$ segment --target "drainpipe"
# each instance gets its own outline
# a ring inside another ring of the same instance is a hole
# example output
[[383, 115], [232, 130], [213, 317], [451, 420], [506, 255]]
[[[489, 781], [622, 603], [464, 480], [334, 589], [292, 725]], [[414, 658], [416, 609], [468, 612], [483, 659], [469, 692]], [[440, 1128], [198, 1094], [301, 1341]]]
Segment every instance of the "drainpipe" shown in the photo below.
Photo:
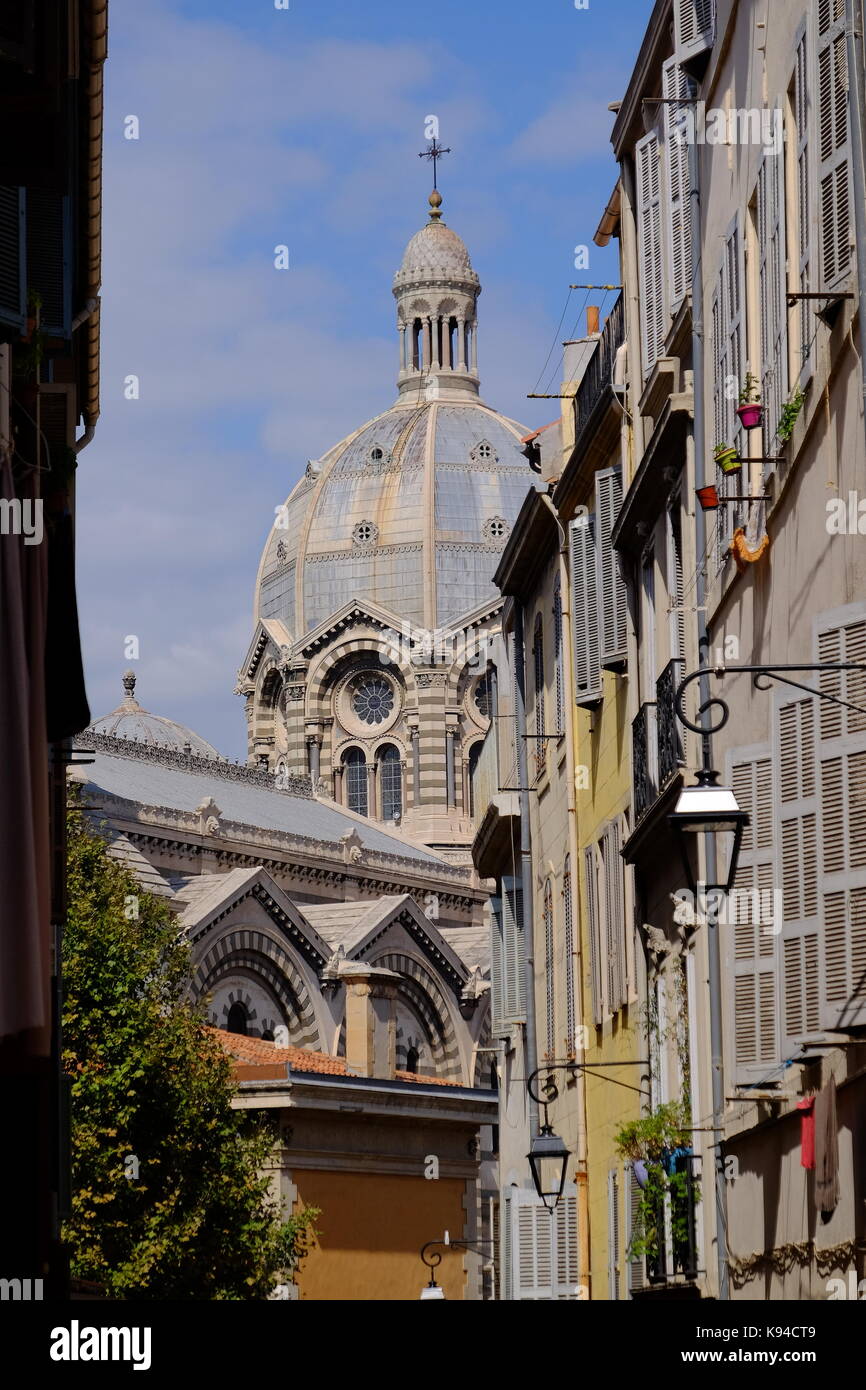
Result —
[[[515, 598], [513, 602], [513, 644], [515, 687], [515, 724], [520, 815], [520, 853], [525, 966], [526, 1019], [525, 1030], [525, 1064], [527, 1077], [537, 1068], [537, 1055], [534, 962], [533, 903], [533, 882], [531, 848], [530, 805], [528, 771], [525, 685], [526, 681], [523, 626], [524, 620], [523, 604]], [[539, 1134], [538, 1103], [529, 1097], [529, 1114], [530, 1142]]]
[[[707, 920], [708, 973], [710, 1012], [710, 1032], [716, 1209], [716, 1232], [719, 1299], [729, 1299], [727, 1253], [727, 1197], [721, 1151], [725, 1104], [722, 1010], [720, 923]], [[698, 145], [693, 139], [689, 144], [689, 170], [692, 258], [692, 352], [694, 404], [693, 411], [693, 439], [696, 483], [700, 472], [700, 487], [705, 483], [706, 453], [705, 449], [703, 352], [704, 346], [700, 174]], [[698, 563], [696, 592], [699, 659], [702, 666], [707, 664], [709, 641], [705, 600], [707, 588], [705, 567], [706, 526], [703, 508], [696, 507], [695, 522]], [[709, 834], [704, 836], [705, 859], [708, 882], [718, 882], [715, 839]], [[702, 765], [711, 766], [711, 742], [709, 733], [702, 733]], [[706, 675], [699, 683], [701, 703], [705, 705], [710, 699], [709, 681]], [[708, 712], [701, 718], [704, 725], [709, 721]]]
[[864, 181], [866, 166], [866, 74], [864, 67], [863, 24], [863, 0], [846, 0], [846, 22], [849, 118], [852, 146], [852, 175], [856, 240], [861, 383], [864, 415], [864, 428], [866, 428], [866, 198], [864, 194]]
[[[578, 1216], [578, 1284], [587, 1290], [587, 1298], [591, 1297], [591, 1274], [589, 1236], [590, 1224], [589, 1215], [587, 1161], [587, 1134], [585, 1072], [581, 1067], [576, 1074], [577, 1088], [577, 1151], [575, 1158]], [[570, 701], [566, 695], [565, 712], [566, 765], [570, 779], [567, 801], [568, 807], [568, 845], [572, 866], [571, 884], [573, 917], [577, 950], [575, 967], [578, 981], [582, 981], [584, 966], [578, 892], [579, 871], [578, 822], [576, 795], [576, 755], [573, 714]], [[543, 494], [543, 500], [550, 511], [558, 529], [559, 545], [560, 593], [564, 595], [571, 595], [568, 562], [568, 541], [566, 532], [553, 501], [548, 494]], [[562, 615], [563, 664], [566, 671], [573, 671], [571, 611], [569, 602]], [[581, 1012], [576, 1025], [583, 1028], [582, 989], [576, 989], [576, 999]]]

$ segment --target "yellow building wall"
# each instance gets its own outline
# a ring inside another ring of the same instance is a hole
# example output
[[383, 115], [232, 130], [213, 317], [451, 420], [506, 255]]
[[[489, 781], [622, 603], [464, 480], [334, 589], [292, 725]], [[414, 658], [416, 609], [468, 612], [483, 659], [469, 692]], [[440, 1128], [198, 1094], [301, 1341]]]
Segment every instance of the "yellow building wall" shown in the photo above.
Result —
[[[418, 1253], [426, 1242], [441, 1238], [446, 1228], [455, 1239], [463, 1235], [465, 1182], [459, 1178], [429, 1180], [419, 1177], [311, 1170], [293, 1171], [298, 1206], [317, 1206], [321, 1212], [316, 1224], [319, 1232], [296, 1277], [301, 1299], [328, 1301], [364, 1301], [417, 1300], [429, 1277]], [[438, 1251], [444, 1256], [435, 1276], [448, 1299], [461, 1300], [467, 1295], [463, 1251]]]
[[[643, 1056], [641, 1005], [638, 999], [605, 1021], [599, 1030], [593, 1026], [590, 949], [583, 850], [599, 840], [606, 824], [629, 808], [631, 792], [630, 727], [628, 720], [627, 683], [621, 676], [604, 672], [604, 701], [592, 712], [573, 706], [575, 725], [575, 761], [588, 769], [587, 785], [576, 797], [580, 870], [579, 874], [583, 1020], [587, 1026], [588, 1045], [584, 1059], [589, 1063], [632, 1061]], [[626, 1236], [628, 1189], [622, 1161], [616, 1154], [614, 1138], [621, 1126], [640, 1115], [640, 1095], [626, 1086], [639, 1087], [646, 1068], [632, 1066], [585, 1072], [591, 1298], [608, 1299], [609, 1231], [608, 1171], [616, 1169], [619, 1183], [619, 1249], [617, 1253], [620, 1297], [626, 1298]]]

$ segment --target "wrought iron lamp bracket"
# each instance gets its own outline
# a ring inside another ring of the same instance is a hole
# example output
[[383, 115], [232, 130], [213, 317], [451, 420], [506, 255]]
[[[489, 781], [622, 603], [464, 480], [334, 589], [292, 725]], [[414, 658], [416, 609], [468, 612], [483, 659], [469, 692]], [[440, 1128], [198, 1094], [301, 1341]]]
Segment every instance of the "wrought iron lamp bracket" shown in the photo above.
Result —
[[854, 704], [828, 692], [802, 683], [787, 673], [862, 671], [866, 676], [866, 663], [814, 663], [805, 664], [739, 665], [735, 666], [721, 665], [704, 667], [690, 673], [680, 682], [675, 695], [675, 708], [677, 717], [685, 728], [706, 737], [718, 733], [727, 723], [730, 716], [729, 705], [720, 695], [711, 696], [698, 707], [697, 714], [701, 716], [714, 709], [721, 711], [716, 722], [695, 723], [685, 713], [685, 692], [691, 684], [706, 677], [722, 678], [726, 675], [752, 674], [754, 688], [767, 691], [777, 681], [827, 701], [866, 714], [866, 708]]

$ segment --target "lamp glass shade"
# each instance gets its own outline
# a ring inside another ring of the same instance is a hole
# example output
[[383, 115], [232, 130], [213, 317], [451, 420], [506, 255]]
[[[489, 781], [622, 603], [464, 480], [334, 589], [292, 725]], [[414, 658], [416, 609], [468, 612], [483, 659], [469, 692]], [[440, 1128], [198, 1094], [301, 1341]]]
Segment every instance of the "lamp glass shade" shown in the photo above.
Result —
[[423, 1288], [420, 1297], [421, 1300], [432, 1299], [444, 1300], [446, 1296], [441, 1286], [434, 1282], [432, 1282]]
[[717, 785], [718, 772], [705, 768], [698, 773], [698, 781], [693, 785], [682, 788], [674, 811], [667, 819], [679, 839], [684, 866], [691, 891], [697, 891], [685, 835], [702, 833], [715, 837], [717, 848], [717, 857], [722, 848], [721, 836], [733, 836], [729, 852], [726, 856], [728, 870], [726, 883], [706, 884], [707, 888], [720, 889], [726, 893], [730, 892], [735, 879], [743, 831], [749, 823], [749, 815], [741, 809], [731, 788]]
[[564, 1189], [569, 1152], [562, 1140], [554, 1133], [550, 1126], [544, 1125], [539, 1135], [533, 1139], [528, 1159], [536, 1191], [551, 1212], [558, 1204]]

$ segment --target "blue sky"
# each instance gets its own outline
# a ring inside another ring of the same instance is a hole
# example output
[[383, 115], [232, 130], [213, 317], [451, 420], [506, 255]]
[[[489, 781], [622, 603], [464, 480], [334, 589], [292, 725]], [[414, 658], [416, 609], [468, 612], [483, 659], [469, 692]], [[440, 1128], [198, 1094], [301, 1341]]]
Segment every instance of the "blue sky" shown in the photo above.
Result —
[[[484, 400], [531, 428], [553, 417], [557, 403], [528, 401], [552, 345], [570, 282], [617, 280], [615, 247], [603, 252], [590, 244], [615, 177], [607, 105], [622, 95], [652, 8], [650, 0], [591, 0], [587, 11], [566, 0], [401, 4], [393, 0], [292, 0], [289, 11], [275, 11], [272, 0], [112, 0], [106, 80], [102, 413], [95, 440], [80, 457], [78, 477], [79, 597], [89, 698], [94, 717], [120, 702], [122, 670], [133, 664], [143, 705], [192, 726], [231, 758], [246, 754], [242, 701], [231, 692], [252, 631], [252, 586], [273, 514], [307, 464], [395, 399], [397, 338], [390, 284], [406, 242], [425, 220], [430, 168], [419, 159], [427, 114], [439, 117], [442, 142], [454, 150], [441, 164], [444, 219], [465, 239], [484, 287], [479, 306], [479, 362]], [[584, 329], [576, 320], [585, 296], [573, 293], [560, 338]], [[574, 272], [574, 246], [591, 245], [590, 271]], [[273, 247], [289, 245], [291, 269], [274, 270]], [[123, 380], [134, 373], [140, 380], [140, 399], [125, 400]], [[124, 139], [124, 119], [138, 116], [140, 139]], [[140, 659], [127, 662], [123, 639], [139, 638]], [[559, 358], [558, 344], [539, 390]]]

